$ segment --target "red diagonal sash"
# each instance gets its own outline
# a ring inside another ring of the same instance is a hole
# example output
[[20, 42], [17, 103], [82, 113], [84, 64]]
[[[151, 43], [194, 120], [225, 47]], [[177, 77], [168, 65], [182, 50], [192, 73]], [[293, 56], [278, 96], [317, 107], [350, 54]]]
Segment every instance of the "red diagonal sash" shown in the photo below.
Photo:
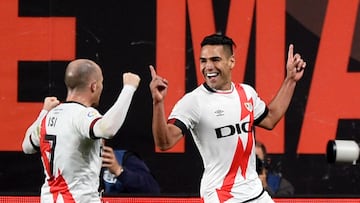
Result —
[[241, 174], [246, 180], [246, 172], [249, 159], [253, 145], [254, 141], [252, 130], [253, 123], [254, 119], [253, 112], [253, 104], [252, 97], [249, 101], [247, 98], [244, 90], [240, 84], [238, 84], [235, 86], [238, 93], [240, 99], [241, 111], [241, 115], [240, 120], [243, 120], [245, 117], [250, 116], [249, 129], [248, 135], [248, 140], [246, 144], [245, 150], [242, 142], [239, 136], [237, 146], [230, 169], [225, 177], [223, 184], [221, 188], [217, 190], [218, 197], [221, 203], [222, 203], [229, 199], [233, 197], [230, 193], [234, 183], [239, 167], [241, 168]]

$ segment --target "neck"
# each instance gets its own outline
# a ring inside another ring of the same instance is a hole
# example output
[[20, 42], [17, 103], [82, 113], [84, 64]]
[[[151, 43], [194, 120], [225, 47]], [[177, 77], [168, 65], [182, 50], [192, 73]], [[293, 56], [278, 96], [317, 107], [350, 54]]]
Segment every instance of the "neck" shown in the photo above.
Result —
[[67, 102], [71, 101], [75, 102], [80, 103], [88, 107], [92, 106], [92, 103], [88, 96], [79, 94], [68, 94], [66, 100]]

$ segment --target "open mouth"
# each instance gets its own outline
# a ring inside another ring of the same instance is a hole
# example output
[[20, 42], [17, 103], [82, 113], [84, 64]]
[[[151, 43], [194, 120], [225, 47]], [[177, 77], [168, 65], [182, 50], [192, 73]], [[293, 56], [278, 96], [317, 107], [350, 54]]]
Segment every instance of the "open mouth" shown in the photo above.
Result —
[[205, 75], [209, 78], [212, 78], [217, 76], [220, 74], [218, 72], [214, 72], [212, 73], [208, 73]]

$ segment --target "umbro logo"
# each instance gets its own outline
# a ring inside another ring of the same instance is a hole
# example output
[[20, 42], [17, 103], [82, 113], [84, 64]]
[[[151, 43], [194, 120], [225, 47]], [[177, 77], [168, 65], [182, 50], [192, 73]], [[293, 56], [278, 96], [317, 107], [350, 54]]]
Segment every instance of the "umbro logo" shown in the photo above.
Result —
[[214, 112], [216, 116], [223, 116], [224, 115], [224, 111], [219, 109], [220, 110], [217, 110]]

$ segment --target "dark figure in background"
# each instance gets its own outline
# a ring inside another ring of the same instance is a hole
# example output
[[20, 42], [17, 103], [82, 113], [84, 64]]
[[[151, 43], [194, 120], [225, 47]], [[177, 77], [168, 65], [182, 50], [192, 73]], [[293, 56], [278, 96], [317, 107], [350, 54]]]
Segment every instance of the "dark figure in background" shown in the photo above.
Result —
[[267, 153], [266, 148], [264, 144], [258, 141], [256, 141], [256, 145], [257, 167], [257, 171], [262, 182], [263, 186], [268, 193], [272, 196], [289, 196], [294, 195], [294, 188], [293, 186], [288, 180], [284, 178], [280, 172], [272, 171], [274, 170], [269, 170], [270, 161], [267, 156]]
[[125, 193], [160, 194], [160, 188], [158, 184], [150, 170], [144, 161], [140, 157], [139, 155], [133, 152], [125, 150], [114, 150], [110, 147], [104, 145], [102, 153], [103, 167], [105, 167], [103, 174], [101, 178], [103, 184], [104, 191], [104, 195], [111, 195]]

